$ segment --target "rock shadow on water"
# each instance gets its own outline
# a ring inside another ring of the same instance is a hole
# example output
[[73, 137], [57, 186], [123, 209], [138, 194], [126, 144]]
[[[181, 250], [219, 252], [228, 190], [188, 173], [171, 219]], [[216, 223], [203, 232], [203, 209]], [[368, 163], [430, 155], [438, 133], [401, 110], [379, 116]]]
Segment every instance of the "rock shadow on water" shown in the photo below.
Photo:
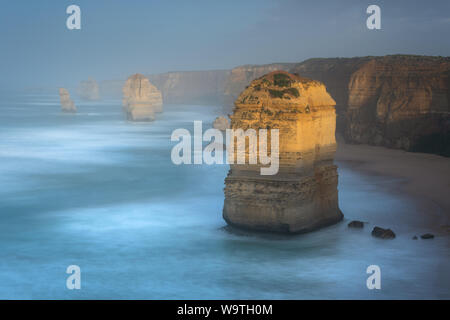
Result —
[[290, 233], [269, 231], [250, 229], [252, 228], [239, 227], [232, 225], [228, 224], [219, 228], [219, 231], [223, 232], [230, 235], [239, 237], [244, 238], [251, 238], [274, 241], [298, 240], [313, 234], [322, 234], [340, 227], [346, 221], [342, 220], [337, 223], [326, 226], [308, 231], [294, 233]]

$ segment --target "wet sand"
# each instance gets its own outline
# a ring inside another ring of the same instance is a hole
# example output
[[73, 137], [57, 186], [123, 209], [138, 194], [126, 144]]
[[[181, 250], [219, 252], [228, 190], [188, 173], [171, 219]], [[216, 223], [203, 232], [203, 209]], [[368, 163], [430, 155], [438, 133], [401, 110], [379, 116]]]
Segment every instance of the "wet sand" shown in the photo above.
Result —
[[397, 191], [406, 193], [410, 196], [422, 201], [427, 202], [439, 207], [442, 219], [440, 219], [440, 226], [444, 233], [450, 233], [450, 158], [440, 156], [431, 154], [419, 153], [414, 153], [374, 146], [364, 145], [356, 145], [346, 144], [338, 138], [338, 147], [335, 159], [338, 162], [343, 162], [351, 166], [355, 169], [364, 171], [370, 174], [389, 176], [400, 179], [401, 183], [397, 184], [398, 189]]

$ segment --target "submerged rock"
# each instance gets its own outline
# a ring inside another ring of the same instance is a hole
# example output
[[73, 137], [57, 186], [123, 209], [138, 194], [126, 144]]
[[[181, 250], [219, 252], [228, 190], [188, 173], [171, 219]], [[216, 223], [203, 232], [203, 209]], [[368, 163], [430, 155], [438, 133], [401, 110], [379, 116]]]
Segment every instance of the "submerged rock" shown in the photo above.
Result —
[[[343, 216], [338, 206], [338, 196], [337, 187], [338, 181], [337, 168], [332, 161], [336, 150], [335, 131], [336, 117], [334, 107], [335, 103], [322, 83], [277, 70], [255, 80], [243, 91], [235, 102], [234, 112], [231, 116], [231, 129], [254, 129], [259, 136], [258, 129], [279, 129], [279, 171], [274, 175], [261, 175], [260, 169], [265, 166], [258, 160], [258, 164], [232, 164], [225, 182], [225, 197], [223, 216], [227, 223], [234, 226], [255, 230], [288, 233], [298, 233], [310, 231], [340, 221]], [[230, 159], [236, 159], [236, 148], [229, 152]], [[245, 156], [248, 160], [250, 153], [249, 148], [245, 148]], [[266, 149], [270, 150], [268, 141]]]
[[220, 130], [225, 131], [225, 130], [230, 128], [230, 124], [227, 118], [223, 116], [221, 116], [216, 118], [213, 124], [213, 128]]
[[89, 79], [85, 81], [81, 81], [79, 86], [77, 90], [77, 94], [83, 99], [91, 101], [95, 101], [100, 99], [99, 87], [95, 79], [89, 78]]
[[372, 236], [383, 239], [394, 239], [396, 236], [394, 232], [392, 230], [388, 229], [384, 229], [376, 226], [372, 231]]
[[74, 113], [78, 110], [77, 109], [73, 101], [71, 100], [70, 95], [67, 89], [63, 88], [59, 88], [59, 92], [60, 98], [61, 108], [63, 112], [67, 112]]
[[364, 222], [355, 220], [353, 221], [351, 221], [348, 225], [348, 227], [353, 228], [363, 228], [364, 226]]
[[128, 78], [123, 88], [123, 107], [129, 120], [138, 121], [152, 121], [155, 117], [155, 112], [162, 112], [162, 97], [161, 93], [146, 77], [141, 74], [134, 74]]
[[421, 235], [421, 238], [424, 239], [433, 239], [434, 237], [434, 235], [429, 233], [428, 233]]

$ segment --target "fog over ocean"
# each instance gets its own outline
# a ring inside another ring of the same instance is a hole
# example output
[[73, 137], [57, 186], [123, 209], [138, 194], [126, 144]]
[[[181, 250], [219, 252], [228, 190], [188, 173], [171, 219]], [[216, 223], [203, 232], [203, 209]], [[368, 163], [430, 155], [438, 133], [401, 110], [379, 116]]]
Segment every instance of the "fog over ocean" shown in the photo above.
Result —
[[[412, 236], [433, 230], [440, 211], [404, 195], [393, 193], [391, 187], [403, 182], [390, 177], [372, 176], [356, 171], [347, 163], [339, 163], [339, 189], [340, 207], [344, 214], [344, 222], [309, 234], [293, 236], [251, 234], [229, 230], [222, 218], [224, 180], [228, 170], [228, 165], [205, 165], [175, 166], [170, 159], [171, 148], [177, 143], [169, 141], [172, 131], [177, 128], [193, 129], [193, 120], [202, 120], [206, 129], [220, 112], [220, 108], [212, 106], [167, 105], [154, 123], [134, 123], [126, 121], [119, 100], [92, 102], [75, 101], [78, 114], [64, 114], [60, 112], [59, 97], [55, 95], [3, 95], [0, 100], [0, 267], [0, 299], [130, 299], [326, 299], [413, 299], [450, 298], [448, 266], [450, 261], [448, 237], [436, 237], [433, 241], [411, 240]], [[82, 290], [66, 290], [66, 267], [73, 264], [80, 265], [82, 274]], [[373, 264], [380, 265], [382, 274], [382, 290], [368, 290], [366, 286], [366, 268]], [[369, 233], [375, 225], [393, 229], [398, 237], [392, 241], [373, 238]], [[348, 229], [346, 223], [355, 219], [368, 222], [363, 230]]]

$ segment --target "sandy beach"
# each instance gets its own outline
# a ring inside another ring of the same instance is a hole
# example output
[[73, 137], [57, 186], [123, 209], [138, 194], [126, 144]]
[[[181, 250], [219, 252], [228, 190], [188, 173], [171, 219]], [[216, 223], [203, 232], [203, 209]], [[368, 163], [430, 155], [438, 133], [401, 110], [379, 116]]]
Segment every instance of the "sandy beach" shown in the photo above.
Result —
[[338, 147], [335, 160], [339, 162], [345, 162], [351, 164], [354, 169], [364, 171], [370, 174], [389, 176], [403, 180], [398, 186], [400, 190], [396, 191], [403, 192], [417, 199], [430, 202], [439, 207], [443, 218], [440, 226], [448, 233], [450, 229], [449, 223], [450, 215], [450, 159], [445, 157], [431, 154], [406, 152], [402, 150], [397, 150], [374, 146], [364, 145], [355, 145], [347, 144], [338, 138]]

